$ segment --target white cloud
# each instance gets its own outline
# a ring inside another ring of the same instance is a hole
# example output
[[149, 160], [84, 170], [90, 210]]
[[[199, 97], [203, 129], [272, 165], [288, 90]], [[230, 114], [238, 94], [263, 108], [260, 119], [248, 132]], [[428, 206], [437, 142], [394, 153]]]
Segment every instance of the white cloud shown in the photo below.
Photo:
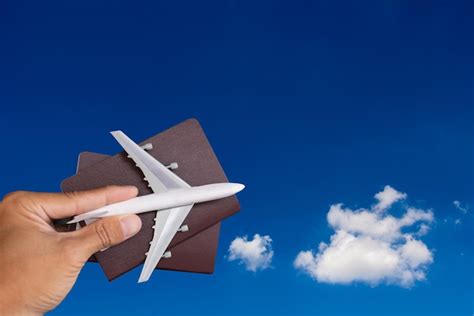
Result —
[[457, 200], [454, 200], [453, 203], [454, 206], [464, 214], [466, 214], [468, 211], [468, 207], [466, 206], [462, 206], [461, 202]]
[[462, 223], [461, 219], [457, 218], [459, 219], [455, 219], [454, 224], [457, 225], [461, 224]]
[[351, 233], [369, 236], [377, 239], [381, 239], [391, 241], [402, 237], [401, 229], [406, 226], [410, 226], [420, 221], [425, 221], [429, 223], [433, 221], [434, 217], [432, 212], [413, 208], [408, 208], [406, 213], [399, 219], [389, 215], [381, 215], [373, 211], [365, 209], [353, 210], [348, 208], [343, 209], [341, 204], [336, 204], [331, 206], [327, 216], [328, 223], [335, 230], [343, 230]]
[[421, 224], [419, 229], [417, 233], [415, 234], [418, 236], [423, 236], [427, 234], [431, 229], [432, 228], [428, 225], [423, 223], [424, 224]]
[[317, 252], [311, 250], [301, 251], [293, 262], [295, 268], [306, 273], [319, 282], [346, 284], [354, 282], [362, 282], [374, 286], [381, 283], [394, 284], [409, 288], [417, 281], [424, 280], [426, 268], [433, 260], [432, 253], [424, 243], [414, 237], [427, 234], [434, 219], [432, 211], [406, 207], [405, 213], [399, 218], [380, 212], [388, 209], [395, 201], [406, 198], [406, 193], [400, 193], [391, 187], [387, 185], [383, 191], [374, 196], [380, 202], [371, 209], [364, 209], [352, 210], [348, 208], [343, 208], [342, 204], [336, 204], [331, 206], [327, 215], [328, 224], [335, 230], [328, 244], [321, 242]]
[[408, 237], [405, 243], [398, 249], [400, 253], [401, 257], [405, 259], [407, 264], [411, 267], [416, 268], [426, 263], [431, 263], [433, 260], [431, 251], [427, 247], [424, 243], [419, 240], [417, 240], [412, 237]]
[[378, 201], [378, 203], [372, 208], [377, 212], [381, 212], [386, 210], [391, 207], [391, 205], [400, 200], [406, 199], [407, 195], [404, 193], [398, 191], [388, 185], [384, 186], [384, 190], [378, 193], [374, 196]]
[[272, 240], [269, 235], [262, 236], [255, 234], [252, 240], [248, 240], [247, 236], [240, 237], [236, 237], [231, 243], [228, 250], [229, 253], [228, 258], [229, 261], [237, 261], [245, 266], [246, 270], [255, 272], [258, 270], [264, 270], [270, 267], [274, 252], [272, 249]]

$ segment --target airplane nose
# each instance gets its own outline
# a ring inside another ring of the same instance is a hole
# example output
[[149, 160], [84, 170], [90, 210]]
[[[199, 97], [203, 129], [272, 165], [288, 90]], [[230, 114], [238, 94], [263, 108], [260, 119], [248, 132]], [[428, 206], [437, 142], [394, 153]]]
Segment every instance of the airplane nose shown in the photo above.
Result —
[[230, 186], [231, 184], [231, 189], [233, 193], [234, 194], [235, 194], [241, 191], [245, 188], [245, 185], [238, 183], [229, 183]]

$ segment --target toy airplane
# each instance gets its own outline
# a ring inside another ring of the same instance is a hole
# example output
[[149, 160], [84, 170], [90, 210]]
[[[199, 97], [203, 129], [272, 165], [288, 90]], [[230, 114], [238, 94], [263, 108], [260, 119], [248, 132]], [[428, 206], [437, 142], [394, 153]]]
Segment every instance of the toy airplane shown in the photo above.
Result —
[[187, 231], [186, 225], [181, 226], [194, 204], [224, 198], [235, 194], [244, 189], [245, 185], [234, 183], [218, 183], [192, 187], [149, 154], [141, 147], [135, 143], [121, 131], [115, 131], [111, 133], [128, 154], [129, 158], [133, 159], [136, 165], [140, 168], [154, 193], [134, 198], [129, 200], [108, 205], [98, 209], [74, 217], [68, 224], [75, 223], [84, 220], [88, 220], [117, 215], [157, 211], [155, 219], [154, 233], [149, 250], [146, 254], [146, 259], [138, 283], [146, 282], [162, 257], [167, 257], [165, 252], [177, 231]]

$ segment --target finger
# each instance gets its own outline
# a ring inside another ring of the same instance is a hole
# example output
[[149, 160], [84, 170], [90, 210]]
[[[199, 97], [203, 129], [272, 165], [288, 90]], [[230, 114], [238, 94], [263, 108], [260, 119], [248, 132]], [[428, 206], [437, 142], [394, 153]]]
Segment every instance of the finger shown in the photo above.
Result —
[[77, 231], [67, 234], [74, 236], [71, 247], [79, 254], [82, 259], [86, 260], [93, 254], [102, 249], [116, 245], [133, 236], [141, 229], [142, 223], [140, 218], [137, 215], [132, 214], [128, 215], [107, 217], [96, 221], [88, 225]]
[[130, 199], [136, 197], [138, 193], [138, 189], [133, 186], [105, 186], [97, 189], [64, 193], [38, 193], [34, 192], [28, 193], [31, 201], [33, 201], [35, 209], [43, 211], [50, 219], [58, 219], [73, 216], [96, 209], [105, 205]]

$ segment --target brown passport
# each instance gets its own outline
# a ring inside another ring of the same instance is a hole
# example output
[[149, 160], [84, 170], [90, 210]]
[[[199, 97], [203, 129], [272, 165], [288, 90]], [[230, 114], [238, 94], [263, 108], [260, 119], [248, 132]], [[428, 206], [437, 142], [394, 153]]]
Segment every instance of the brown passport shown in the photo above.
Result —
[[[203, 231], [171, 248], [172, 254], [172, 258], [162, 259], [156, 268], [161, 269], [186, 272], [211, 273], [214, 271], [214, 264], [217, 251], [220, 227], [220, 222]], [[79, 155], [77, 166], [77, 173], [85, 169], [110, 157], [110, 156], [102, 154], [89, 152], [84, 152]], [[91, 262], [98, 262], [94, 254], [88, 261]], [[196, 255], [200, 256], [200, 260], [195, 260]]]
[[[190, 119], [142, 142], [142, 144], [151, 143], [154, 148], [148, 152], [165, 165], [174, 162], [178, 162], [179, 168], [175, 170], [176, 174], [192, 186], [220, 182], [227, 182], [227, 178], [214, 153], [199, 123], [194, 119]], [[121, 153], [96, 163], [80, 172], [76, 175], [63, 181], [61, 186], [63, 191], [67, 192], [71, 191], [91, 189], [107, 185], [135, 185], [139, 190], [139, 196], [152, 193], [141, 171], [125, 153]], [[149, 212], [140, 214], [143, 223], [141, 232], [123, 243], [96, 254], [97, 259], [110, 281], [144, 262], [146, 253], [152, 238], [155, 212]], [[192, 237], [197, 237], [200, 243], [207, 243], [206, 237], [198, 234], [212, 227], [218, 231], [217, 224], [225, 218], [234, 214], [239, 210], [239, 204], [235, 196], [223, 199], [194, 205], [184, 222], [189, 227], [189, 231], [177, 233], [171, 242], [168, 251], [176, 247]], [[209, 256], [197, 248], [193, 248], [193, 256], [189, 259], [195, 264], [202, 260], [208, 260]], [[175, 255], [172, 250], [172, 257], [162, 261], [164, 265], [158, 268], [168, 269], [172, 268], [165, 262], [172, 259]]]

